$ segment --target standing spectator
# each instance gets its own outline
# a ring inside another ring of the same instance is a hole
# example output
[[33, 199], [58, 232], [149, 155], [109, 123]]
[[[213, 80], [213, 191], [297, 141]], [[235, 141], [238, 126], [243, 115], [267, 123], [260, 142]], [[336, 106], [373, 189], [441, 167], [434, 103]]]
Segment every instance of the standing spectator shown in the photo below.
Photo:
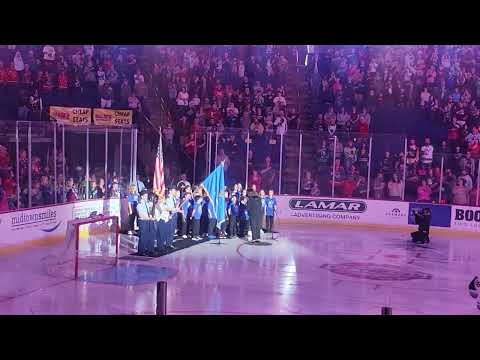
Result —
[[468, 171], [464, 169], [462, 170], [461, 171], [461, 176], [458, 177], [459, 179], [463, 179], [463, 184], [467, 190], [467, 191], [471, 191], [473, 188], [473, 181], [471, 176], [466, 172]]
[[314, 184], [314, 179], [313, 179], [311, 171], [306, 170], [304, 173], [304, 175], [302, 178], [302, 183], [301, 187], [302, 195], [310, 195]]
[[336, 117], [337, 119], [336, 123], [339, 131], [345, 131], [347, 123], [349, 123], [351, 119], [350, 115], [346, 112], [344, 107], [342, 106], [340, 111], [337, 115]]
[[470, 191], [469, 195], [470, 203], [469, 205], [472, 206], [478, 206], [477, 200], [477, 196], [478, 198], [480, 194], [477, 193], [478, 189], [479, 188], [475, 187]]
[[385, 154], [384, 158], [381, 163], [381, 168], [382, 172], [387, 179], [389, 179], [393, 173], [394, 171], [394, 167], [395, 161], [392, 156], [391, 156], [389, 151], [386, 151]]
[[115, 179], [112, 183], [111, 187], [108, 193], [108, 198], [111, 199], [118, 199], [120, 198], [120, 194], [119, 185], [118, 181]]
[[426, 168], [430, 168], [432, 166], [433, 158], [434, 148], [431, 144], [430, 138], [427, 137], [423, 146], [421, 147], [420, 151], [421, 155], [420, 158], [421, 164], [425, 166]]
[[41, 196], [41, 202], [43, 205], [47, 205], [55, 203], [54, 202], [54, 192], [50, 183], [49, 180], [48, 176], [43, 175], [40, 179], [40, 184], [39, 189]]
[[127, 79], [124, 79], [122, 84], [121, 87], [120, 94], [121, 102], [126, 105], [128, 102], [128, 100], [132, 93], [132, 90], [130, 85]]
[[468, 148], [472, 155], [473, 159], [479, 159], [480, 157], [480, 133], [477, 127], [473, 126], [471, 132], [467, 135], [465, 139], [468, 145]]
[[58, 73], [57, 82], [58, 86], [57, 91], [57, 98], [60, 104], [65, 105], [63, 104], [67, 104], [68, 100], [68, 96], [69, 79], [67, 75], [65, 70], [61, 70], [59, 74]]
[[474, 174], [475, 172], [475, 161], [472, 157], [470, 152], [468, 150], [465, 155], [461, 157], [458, 161], [458, 168], [461, 170], [459, 171], [466, 170], [466, 172], [470, 174]]
[[107, 80], [100, 88], [101, 108], [110, 108], [112, 107], [113, 95], [113, 89], [109, 82]]
[[417, 166], [419, 161], [419, 148], [416, 143], [416, 139], [410, 139], [409, 142], [407, 149], [407, 154], [406, 158], [407, 166], [413, 167], [411, 166]]
[[389, 199], [394, 201], [398, 201], [402, 200], [403, 192], [403, 188], [404, 186], [403, 181], [401, 181], [396, 173], [392, 174], [392, 178], [388, 183], [388, 193]]
[[129, 109], [133, 110], [133, 113], [134, 123], [138, 123], [138, 118], [139, 114], [141, 111], [141, 105], [140, 101], [134, 92], [128, 97], [128, 105]]
[[384, 195], [385, 187], [384, 177], [382, 173], [380, 171], [375, 179], [374, 178], [373, 185], [373, 192], [374, 198], [375, 200], [379, 200], [383, 199]]
[[100, 199], [104, 199], [106, 195], [106, 193], [105, 182], [103, 178], [99, 178], [95, 186], [95, 183], [93, 183], [94, 189], [93, 188], [92, 198]]
[[251, 123], [250, 128], [251, 132], [255, 135], [262, 136], [264, 132], [264, 127], [258, 120], [256, 116], [254, 117], [253, 118], [253, 122]]
[[276, 127], [276, 135], [281, 136], [285, 135], [285, 134], [287, 130], [287, 120], [285, 116], [283, 115], [283, 111], [282, 111], [280, 116], [276, 118], [274, 124]]
[[254, 169], [249, 179], [249, 186], [253, 188], [255, 186], [256, 189], [258, 190], [262, 188], [262, 178], [260, 174], [257, 170]]
[[83, 48], [86, 56], [90, 58], [93, 57], [94, 53], [94, 49], [95, 49], [94, 45], [84, 45]]
[[286, 117], [287, 117], [288, 128], [290, 129], [294, 129], [299, 130], [300, 128], [300, 117], [298, 113], [297, 114], [296, 109], [295, 107], [291, 107], [288, 112]]
[[[225, 154], [225, 152], [224, 148], [220, 148], [217, 155], [217, 160], [216, 165], [220, 164], [223, 160], [224, 164], [224, 171], [227, 172], [230, 166], [230, 161], [229, 157]], [[257, 188], [261, 188], [261, 186], [260, 186]]]
[[17, 72], [19, 76], [19, 78], [23, 80], [23, 78], [22, 76], [25, 69], [25, 65], [21, 54], [20, 51], [17, 51], [14, 58], [14, 68]]
[[142, 102], [146, 98], [148, 94], [148, 89], [146, 85], [144, 76], [141, 73], [139, 68], [134, 76], [134, 90]]
[[173, 145], [174, 135], [175, 137], [175, 131], [172, 126], [172, 122], [168, 122], [165, 128], [163, 128], [162, 132], [165, 139], [165, 143], [167, 147], [169, 147]]
[[287, 105], [285, 97], [283, 96], [281, 92], [277, 92], [277, 95], [273, 100], [274, 105], [279, 106], [277, 107], [283, 108]]
[[54, 47], [50, 45], [46, 45], [43, 49], [43, 59], [46, 64], [52, 64], [55, 60], [55, 51]]
[[99, 88], [103, 87], [103, 84], [104, 86], [106, 80], [106, 76], [105, 71], [104, 71], [102, 66], [99, 66], [98, 70], [97, 71], [97, 79]]
[[430, 98], [430, 94], [427, 89], [425, 87], [420, 96], [420, 106], [423, 108], [425, 108]]
[[[359, 131], [361, 137], [363, 138], [367, 137], [369, 132], [370, 116], [368, 113], [364, 114], [363, 113], [359, 115], [358, 120], [358, 133]], [[364, 112], [366, 112], [366, 109], [364, 109]]]
[[321, 196], [321, 191], [319, 186], [317, 182], [315, 181], [313, 184], [310, 194], [312, 196]]
[[351, 167], [357, 160], [357, 150], [355, 146], [353, 145], [353, 141], [348, 139], [347, 146], [345, 146], [343, 150], [344, 154], [344, 161], [345, 167], [348, 171]]
[[431, 198], [432, 190], [425, 179], [422, 179], [420, 184], [417, 189], [417, 202], [431, 202]]
[[262, 180], [261, 188], [266, 189], [272, 189], [276, 187], [274, 185], [276, 173], [275, 175], [275, 170], [272, 166], [271, 161], [271, 159], [268, 155], [265, 159], [265, 162], [263, 166], [260, 171], [261, 176]]
[[358, 157], [358, 164], [359, 172], [362, 177], [367, 177], [368, 172], [369, 156], [368, 152], [366, 147], [362, 147], [360, 150], [360, 153]]
[[180, 91], [178, 92], [176, 100], [178, 114], [180, 116], [186, 113], [187, 108], [189, 104], [189, 95], [186, 89], [186, 87], [182, 87]]
[[469, 201], [468, 196], [469, 192], [465, 186], [465, 182], [462, 178], [458, 178], [455, 185], [452, 189], [452, 203], [456, 205], [468, 205]]

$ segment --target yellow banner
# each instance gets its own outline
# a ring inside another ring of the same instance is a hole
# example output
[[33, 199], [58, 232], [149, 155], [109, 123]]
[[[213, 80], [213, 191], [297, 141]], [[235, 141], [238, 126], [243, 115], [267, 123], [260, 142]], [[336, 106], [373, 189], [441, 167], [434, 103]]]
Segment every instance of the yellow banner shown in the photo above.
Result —
[[92, 112], [90, 108], [68, 107], [50, 106], [50, 115], [53, 120], [60, 124], [76, 126], [85, 126], [91, 124], [91, 116]]
[[110, 126], [121, 126], [132, 127], [132, 110], [121, 110], [103, 109], [99, 109], [95, 108], [93, 113], [94, 123], [95, 125]]

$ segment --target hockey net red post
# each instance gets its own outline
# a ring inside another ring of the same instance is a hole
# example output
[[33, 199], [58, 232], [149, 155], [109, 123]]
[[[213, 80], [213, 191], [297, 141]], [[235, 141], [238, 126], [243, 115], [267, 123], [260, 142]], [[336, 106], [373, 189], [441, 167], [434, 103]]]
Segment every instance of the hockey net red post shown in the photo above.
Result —
[[[118, 266], [119, 254], [119, 237], [120, 233], [119, 220], [118, 216], [107, 216], [99, 215], [86, 218], [72, 220], [68, 223], [67, 232], [67, 238], [69, 237], [69, 233], [74, 236], [75, 245], [74, 266], [74, 279], [77, 280], [79, 276], [79, 264], [82, 254], [80, 244], [82, 237], [82, 233], [86, 233], [88, 239], [97, 237], [102, 240], [106, 234], [113, 238], [115, 243], [114, 245], [115, 251], [114, 264]], [[82, 227], [87, 227], [86, 232]], [[67, 239], [67, 242], [70, 243], [71, 239]]]

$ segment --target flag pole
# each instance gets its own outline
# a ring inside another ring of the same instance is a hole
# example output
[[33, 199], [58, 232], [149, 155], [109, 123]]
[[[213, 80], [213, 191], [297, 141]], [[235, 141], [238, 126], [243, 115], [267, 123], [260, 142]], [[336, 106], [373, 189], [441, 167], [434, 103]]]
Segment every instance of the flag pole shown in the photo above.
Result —
[[[209, 244], [216, 245], [226, 245], [226, 243], [221, 241], [220, 234], [219, 234], [217, 242], [213, 242]], [[221, 166], [222, 167], [222, 171], [226, 171], [224, 169], [225, 160], [222, 160], [218, 166], [216, 167], [214, 171], [219, 167]], [[217, 198], [220, 195], [224, 197], [225, 197], [224, 188], [223, 189], [219, 189], [219, 191], [217, 194]], [[206, 190], [204, 186], [203, 188], [203, 182], [199, 185], [205, 190]], [[217, 217], [217, 221], [216, 228], [218, 225], [218, 219]], [[210, 199], [213, 203], [213, 199], [211, 197]], [[208, 197], [209, 196], [210, 198], [210, 193], [209, 195], [207, 190]], [[224, 223], [226, 221], [225, 217], [224, 219]], [[221, 230], [221, 227], [217, 229]]]
[[[158, 130], [159, 137], [159, 141], [157, 149], [157, 152], [155, 160], [155, 167], [153, 177], [153, 186], [152, 190], [158, 197], [163, 199], [165, 196], [165, 186], [164, 169], [163, 146], [161, 125]], [[156, 179], [158, 175], [162, 179], [159, 183], [160, 187], [156, 184], [161, 179]], [[161, 171], [157, 168], [160, 163]], [[163, 194], [161, 193], [163, 189]]]
[[[218, 243], [217, 241], [216, 245], [220, 245], [227, 244], [222, 242], [221, 241], [221, 226], [219, 230], [220, 232], [220, 233], [218, 237]], [[221, 165], [222, 167], [224, 172], [225, 159], [221, 161]], [[225, 189], [222, 189], [221, 192], [222, 196], [225, 197], [225, 192], [224, 194]], [[226, 218], [225, 217], [224, 222], [226, 222]], [[225, 209], [224, 210], [225, 212]]]

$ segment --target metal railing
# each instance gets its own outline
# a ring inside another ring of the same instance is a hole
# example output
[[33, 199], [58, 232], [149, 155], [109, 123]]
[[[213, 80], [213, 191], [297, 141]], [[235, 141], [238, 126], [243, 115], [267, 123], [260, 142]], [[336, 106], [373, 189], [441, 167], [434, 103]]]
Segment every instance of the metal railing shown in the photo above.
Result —
[[[453, 154], [435, 152], [432, 160], [422, 156], [419, 144], [419, 159], [413, 159], [408, 156], [409, 146], [406, 135], [384, 134], [337, 133], [305, 131], [288, 131], [283, 135], [265, 132], [261, 135], [244, 129], [219, 129], [202, 128], [193, 133], [194, 150], [188, 149], [193, 165], [187, 165], [182, 169], [195, 183], [199, 183], [221, 160], [226, 160], [226, 185], [241, 183], [245, 186], [255, 185], [267, 191], [272, 189], [281, 194], [298, 195], [326, 196], [336, 198], [355, 198], [402, 201], [418, 201], [434, 203], [452, 203], [475, 206], [479, 206], [480, 182], [480, 159], [462, 160], [454, 159]], [[466, 190], [460, 185], [455, 185], [450, 174], [466, 179]], [[462, 176], [460, 168], [466, 168], [468, 176]], [[428, 183], [422, 185], [422, 179]], [[462, 192], [466, 193], [462, 201]]]
[[[164, 142], [164, 152], [175, 157], [165, 157], [165, 168], [183, 171], [194, 184], [200, 183], [219, 162], [225, 161], [225, 177], [227, 186], [236, 183], [289, 195], [306, 195], [339, 198], [385, 199], [403, 201], [418, 201], [478, 206], [480, 191], [480, 159], [435, 150], [431, 161], [420, 154], [419, 158], [412, 157], [406, 136], [390, 134], [335, 133], [307, 131], [288, 131], [284, 134], [265, 131], [261, 134], [250, 130], [201, 128], [177, 141]], [[0, 211], [21, 209], [64, 202], [72, 178], [80, 199], [92, 199], [93, 195], [90, 181], [92, 176], [104, 178], [107, 184], [115, 175], [123, 185], [124, 194], [127, 185], [135, 181], [137, 173], [137, 130], [128, 128], [109, 128], [97, 126], [81, 127], [69, 127], [50, 122], [2, 122], [0, 132], [0, 175], [3, 189], [8, 199], [8, 209], [0, 207]], [[152, 128], [152, 134], [158, 135], [158, 129], [146, 118], [147, 126]], [[152, 146], [150, 159], [155, 157], [156, 147]]]
[[78, 200], [86, 200], [94, 198], [90, 182], [92, 176], [104, 179], [106, 189], [113, 178], [117, 178], [123, 194], [136, 177], [136, 157], [137, 129], [127, 128], [95, 126], [79, 127], [66, 126], [51, 122], [0, 121], [4, 132], [0, 136], [0, 143], [5, 151], [2, 155], [2, 164], [0, 168], [0, 177], [2, 181], [2, 189], [7, 200], [8, 208], [0, 208], [1, 211], [16, 210], [67, 202], [66, 195], [71, 187], [78, 196]]

